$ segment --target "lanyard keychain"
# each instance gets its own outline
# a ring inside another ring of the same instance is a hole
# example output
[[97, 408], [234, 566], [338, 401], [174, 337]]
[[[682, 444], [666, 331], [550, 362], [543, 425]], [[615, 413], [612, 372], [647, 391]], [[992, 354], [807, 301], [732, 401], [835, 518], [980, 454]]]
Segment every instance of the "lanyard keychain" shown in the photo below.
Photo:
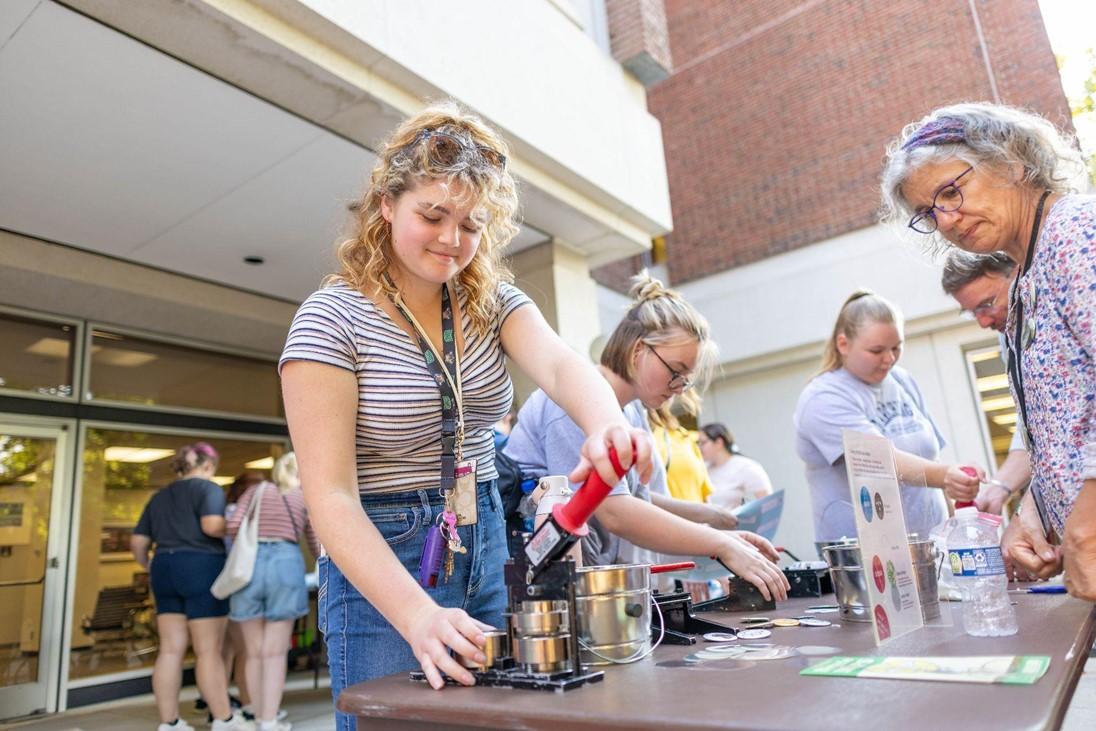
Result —
[[463, 403], [460, 379], [460, 361], [456, 352], [453, 313], [448, 287], [443, 285], [441, 308], [442, 341], [443, 353], [439, 355], [420, 324], [398, 296], [390, 299], [400, 313], [416, 331], [419, 346], [428, 369], [440, 391], [442, 406], [442, 447], [440, 485], [439, 490], [444, 500], [444, 510], [428, 531], [419, 566], [419, 584], [425, 588], [436, 587], [440, 573], [447, 579], [452, 574], [455, 554], [468, 552], [457, 531], [457, 514], [454, 503], [454, 489], [456, 485], [457, 467], [463, 456]]
[[[1025, 260], [1023, 268], [1012, 285], [1011, 306], [1015, 319], [1015, 332], [1012, 340], [1006, 339], [1009, 349], [1007, 367], [1016, 392], [1020, 416], [1018, 428], [1022, 429], [1025, 445], [1030, 453], [1034, 447], [1034, 441], [1028, 428], [1028, 415], [1026, 398], [1023, 381], [1022, 351], [1028, 347], [1034, 338], [1033, 322], [1034, 312], [1029, 322], [1025, 322], [1023, 299], [1020, 294], [1021, 278], [1029, 273], [1032, 262], [1045, 202], [1050, 194], [1049, 190], [1042, 194], [1036, 210]], [[1049, 539], [1053, 532], [1048, 513], [1038, 481], [1033, 479], [1029, 488], [1045, 536]]]

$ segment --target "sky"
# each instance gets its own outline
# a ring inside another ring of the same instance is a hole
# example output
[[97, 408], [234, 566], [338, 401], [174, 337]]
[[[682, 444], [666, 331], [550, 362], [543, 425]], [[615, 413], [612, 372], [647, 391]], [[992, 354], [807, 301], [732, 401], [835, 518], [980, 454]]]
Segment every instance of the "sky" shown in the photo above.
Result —
[[[1038, 0], [1053, 51], [1060, 58], [1062, 83], [1067, 98], [1076, 98], [1082, 94], [1084, 81], [1092, 72], [1092, 62], [1088, 55], [1088, 49], [1096, 49], [1096, 3], [1092, 0]], [[1075, 118], [1074, 122], [1083, 149], [1090, 153], [1096, 152], [1096, 115], [1090, 114], [1085, 118]]]

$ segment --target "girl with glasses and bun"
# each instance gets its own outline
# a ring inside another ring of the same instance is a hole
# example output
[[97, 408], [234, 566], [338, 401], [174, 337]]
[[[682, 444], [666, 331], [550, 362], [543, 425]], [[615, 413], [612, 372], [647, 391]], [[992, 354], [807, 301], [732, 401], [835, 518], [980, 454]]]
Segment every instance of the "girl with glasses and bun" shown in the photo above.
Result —
[[1074, 596], [1096, 601], [1096, 320], [1096, 269], [1092, 247], [1096, 237], [1096, 196], [1078, 192], [1092, 190], [1088, 172], [1075, 140], [1042, 117], [1003, 105], [969, 103], [944, 107], [907, 126], [889, 147], [882, 182], [884, 219], [929, 236], [938, 247], [954, 246], [973, 255], [1004, 254], [1018, 266], [1015, 280], [1009, 289], [1004, 332], [1008, 343], [1010, 387], [1021, 417], [1016, 428], [1024, 435], [1032, 461], [1032, 485], [1022, 500], [1018, 519], [1010, 522], [1001, 544], [1008, 558], [1043, 579], [1065, 570], [1065, 585]]
[[[496, 488], [492, 428], [511, 408], [513, 389], [504, 365], [507, 357], [567, 409], [586, 435], [568, 470], [577, 482], [596, 469], [603, 478], [616, 480], [608, 449], [614, 447], [623, 466], [650, 473], [650, 445], [645, 433], [626, 422], [609, 386], [552, 331], [531, 301], [510, 283], [501, 255], [517, 231], [518, 199], [502, 138], [481, 120], [446, 102], [426, 109], [401, 124], [381, 148], [366, 191], [356, 208], [355, 234], [338, 248], [339, 271], [303, 303], [293, 322], [280, 363], [287, 417], [308, 509], [326, 554], [320, 559], [319, 622], [327, 643], [334, 697], [350, 684], [421, 666], [433, 688], [442, 688], [443, 674], [469, 685], [474, 679], [449, 651], [482, 662], [485, 628], [502, 627], [506, 598], [502, 568], [507, 556], [502, 509]], [[441, 554], [424, 554], [427, 536], [444, 535]], [[339, 713], [338, 729], [352, 729], [353, 717]]]
[[846, 429], [887, 437], [893, 444], [907, 531], [927, 540], [931, 529], [948, 517], [945, 495], [955, 500], [974, 500], [985, 471], [973, 466], [977, 476], [969, 476], [961, 465], [948, 465], [936, 461], [945, 443], [927, 409], [919, 388], [909, 373], [897, 365], [903, 349], [903, 322], [894, 305], [878, 295], [863, 290], [854, 293], [844, 302], [824, 351], [821, 370], [800, 394], [794, 416], [797, 455], [804, 461], [812, 502], [816, 543], [821, 545], [857, 535], [845, 463], [842, 431]]
[[[667, 493], [665, 468], [657, 458], [651, 480], [631, 473], [618, 482], [589, 521], [590, 532], [582, 541], [582, 562], [587, 565], [606, 565], [646, 560], [642, 551], [695, 556], [717, 556], [737, 575], [755, 584], [765, 597], [786, 598], [788, 583], [775, 562], [779, 557], [769, 542], [754, 533], [717, 530], [697, 521], [703, 519], [701, 511], [724, 512], [713, 505], [672, 499]], [[717, 353], [706, 321], [680, 296], [643, 272], [632, 281], [633, 304], [606, 344], [598, 369], [634, 429], [648, 429], [644, 409], [659, 409], [690, 386], [693, 380], [706, 381]], [[538, 390], [526, 400], [504, 452], [520, 465], [523, 474], [535, 477], [564, 474], [578, 457], [583, 443], [582, 430], [560, 406], [553, 402], [551, 395]]]

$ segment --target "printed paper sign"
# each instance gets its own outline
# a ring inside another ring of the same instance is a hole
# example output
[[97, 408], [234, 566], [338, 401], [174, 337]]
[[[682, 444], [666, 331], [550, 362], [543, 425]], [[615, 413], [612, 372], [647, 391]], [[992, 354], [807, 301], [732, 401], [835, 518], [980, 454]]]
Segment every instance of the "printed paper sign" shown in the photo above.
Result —
[[1009, 684], [1032, 685], [1047, 672], [1051, 658], [1047, 656], [918, 657], [853, 657], [837, 656], [824, 660], [801, 671], [801, 675], [812, 676], [875, 678], [994, 684]]
[[910, 553], [893, 453], [893, 446], [887, 438], [844, 429], [843, 434], [846, 465], [858, 532], [862, 566], [866, 576], [873, 629], [877, 645], [921, 628], [924, 624], [912, 558]]
[[761, 535], [769, 540], [773, 540], [778, 527], [784, 503], [784, 490], [779, 490], [770, 495], [750, 502], [734, 510], [734, 514], [738, 520], [737, 530], [747, 530]]

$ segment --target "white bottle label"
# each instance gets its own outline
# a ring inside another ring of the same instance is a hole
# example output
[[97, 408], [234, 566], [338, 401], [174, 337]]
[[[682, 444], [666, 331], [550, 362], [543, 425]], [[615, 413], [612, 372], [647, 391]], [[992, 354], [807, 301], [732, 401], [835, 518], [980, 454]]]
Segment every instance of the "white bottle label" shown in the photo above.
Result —
[[980, 548], [962, 548], [949, 550], [949, 560], [953, 575], [957, 576], [978, 577], [986, 576], [1005, 575], [1003, 556], [998, 546]]

